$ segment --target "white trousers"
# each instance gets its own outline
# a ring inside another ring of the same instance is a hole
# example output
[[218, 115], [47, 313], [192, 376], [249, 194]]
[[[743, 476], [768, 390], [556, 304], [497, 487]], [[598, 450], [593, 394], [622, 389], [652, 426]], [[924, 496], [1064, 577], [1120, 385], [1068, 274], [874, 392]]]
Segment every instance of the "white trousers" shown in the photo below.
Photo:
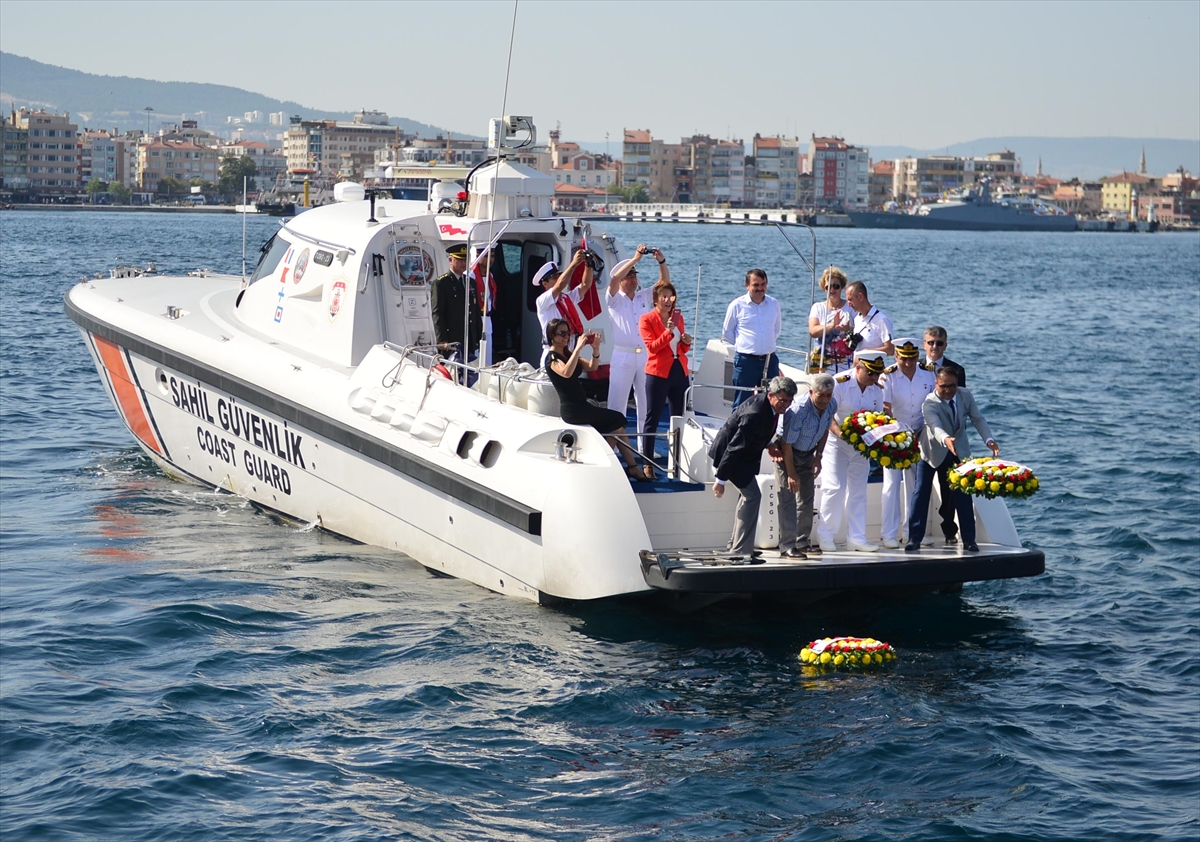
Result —
[[908, 504], [916, 490], [916, 464], [906, 469], [900, 470], [888, 468], [883, 470], [882, 511], [882, 535], [883, 539], [894, 538], [902, 543], [907, 540]]
[[[637, 431], [644, 431], [648, 405], [645, 368], [646, 353], [633, 353], [614, 348], [611, 355], [609, 366], [609, 385], [607, 407], [625, 415], [629, 398], [630, 388], [634, 391], [637, 421]], [[640, 439], [635, 449], [640, 450]]]
[[821, 487], [817, 533], [819, 541], [834, 542], [842, 523], [843, 513], [848, 520], [848, 542], [863, 544], [867, 543], [865, 531], [867, 482], [870, 464], [868, 460], [854, 451], [851, 446], [831, 435], [827, 441], [823, 457], [820, 477]]

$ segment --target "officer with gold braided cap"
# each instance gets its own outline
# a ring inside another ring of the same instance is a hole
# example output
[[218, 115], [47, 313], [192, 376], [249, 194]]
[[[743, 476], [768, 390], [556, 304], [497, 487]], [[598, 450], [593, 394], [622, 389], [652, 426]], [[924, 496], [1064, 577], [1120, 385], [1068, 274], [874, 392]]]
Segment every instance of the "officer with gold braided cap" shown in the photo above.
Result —
[[[464, 362], [476, 355], [482, 334], [482, 322], [481, 313], [473, 283], [467, 283], [466, 275], [468, 248], [464, 242], [450, 246], [446, 252], [449, 259], [450, 270], [437, 278], [432, 285], [430, 293], [431, 310], [438, 351], [447, 357], [458, 350], [458, 359]], [[464, 317], [469, 321], [469, 335], [464, 337]], [[465, 299], [469, 294], [470, 300], [469, 312], [465, 304]]]
[[[918, 436], [923, 426], [922, 405], [927, 395], [934, 391], [936, 378], [934, 374], [919, 367], [920, 346], [915, 338], [894, 339], [896, 364], [888, 367], [881, 379], [885, 412]], [[884, 469], [882, 500], [882, 536], [884, 548], [895, 549], [907, 541], [907, 536], [901, 533], [907, 524], [906, 504], [916, 491], [916, 464], [902, 470], [889, 467]]]
[[854, 353], [855, 363], [853, 370], [835, 376], [834, 398], [839, 407], [832, 423], [823, 458], [822, 484], [817, 531], [818, 542], [822, 552], [836, 552], [835, 540], [841, 526], [844, 513], [847, 521], [848, 549], [860, 552], [873, 552], [879, 550], [879, 545], [869, 542], [866, 535], [867, 479], [871, 463], [841, 438], [841, 424], [846, 417], [863, 410], [883, 412], [883, 392], [877, 383], [885, 367], [883, 350], [863, 350]]

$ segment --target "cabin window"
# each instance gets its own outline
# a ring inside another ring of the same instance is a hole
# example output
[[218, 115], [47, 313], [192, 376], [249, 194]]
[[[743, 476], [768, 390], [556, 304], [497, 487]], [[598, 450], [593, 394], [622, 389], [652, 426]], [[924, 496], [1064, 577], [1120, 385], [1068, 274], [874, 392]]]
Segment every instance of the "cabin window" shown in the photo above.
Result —
[[257, 266], [249, 281], [252, 284], [263, 278], [272, 276], [279, 263], [291, 247], [291, 243], [279, 237], [277, 232], [260, 248], [261, 255]]

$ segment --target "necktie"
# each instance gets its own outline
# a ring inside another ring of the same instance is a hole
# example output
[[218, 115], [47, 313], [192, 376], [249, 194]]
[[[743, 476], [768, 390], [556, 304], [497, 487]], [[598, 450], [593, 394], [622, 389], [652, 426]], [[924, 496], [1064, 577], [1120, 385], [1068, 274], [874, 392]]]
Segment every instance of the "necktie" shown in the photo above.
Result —
[[952, 431], [957, 431], [957, 420], [956, 403], [955, 399], [951, 399], [950, 403], [950, 407], [952, 419]]

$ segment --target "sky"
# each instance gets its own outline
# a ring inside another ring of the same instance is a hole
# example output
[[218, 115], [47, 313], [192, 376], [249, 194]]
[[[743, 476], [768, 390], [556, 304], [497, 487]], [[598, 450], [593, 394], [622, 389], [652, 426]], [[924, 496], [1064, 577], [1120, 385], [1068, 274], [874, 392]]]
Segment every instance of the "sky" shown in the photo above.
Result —
[[837, 135], [860, 145], [902, 145], [926, 149], [989, 136], [1114, 136], [1200, 139], [1200, 1], [1126, 2], [762, 2], [742, 0], [544, 2], [527, 0], [513, 2], [359, 2], [180, 2], [1, 0], [0, 49], [39, 61], [92, 73], [230, 85], [328, 111], [376, 110], [483, 137], [489, 118], [506, 114], [533, 115], [542, 139], [558, 123], [565, 138], [594, 143], [609, 139], [618, 152], [625, 128], [647, 129], [669, 143], [694, 133], [747, 141], [755, 135]]

